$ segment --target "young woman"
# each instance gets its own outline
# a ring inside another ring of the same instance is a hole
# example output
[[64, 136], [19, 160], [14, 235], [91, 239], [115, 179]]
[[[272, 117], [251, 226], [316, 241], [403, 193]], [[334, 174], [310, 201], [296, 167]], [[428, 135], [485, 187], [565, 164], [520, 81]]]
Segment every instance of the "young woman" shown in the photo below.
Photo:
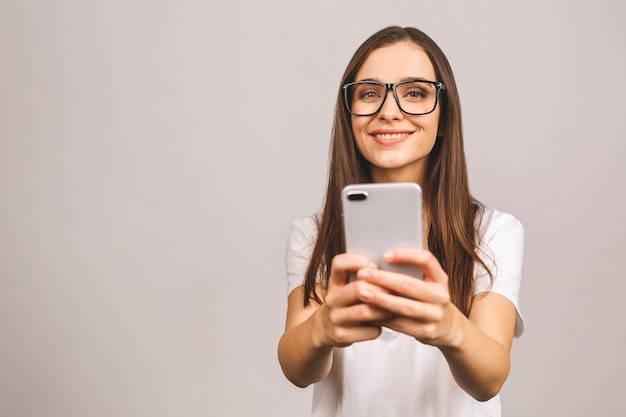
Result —
[[[288, 240], [287, 263], [289, 294], [285, 332], [279, 341], [278, 356], [285, 376], [300, 388], [314, 383], [313, 416], [397, 416], [500, 416], [499, 392], [509, 374], [511, 341], [524, 330], [518, 306], [523, 250], [523, 227], [513, 216], [484, 206], [470, 196], [463, 146], [460, 103], [451, 67], [442, 51], [428, 36], [414, 28], [389, 27], [373, 35], [359, 47], [345, 71], [337, 103], [331, 147], [331, 162], [323, 213], [295, 220]], [[425, 275], [424, 280], [384, 271], [362, 256], [344, 253], [339, 191], [352, 182], [418, 182], [424, 193], [425, 250], [396, 250], [384, 255], [384, 262], [418, 264]], [[346, 275], [356, 270], [358, 280], [349, 283]]]

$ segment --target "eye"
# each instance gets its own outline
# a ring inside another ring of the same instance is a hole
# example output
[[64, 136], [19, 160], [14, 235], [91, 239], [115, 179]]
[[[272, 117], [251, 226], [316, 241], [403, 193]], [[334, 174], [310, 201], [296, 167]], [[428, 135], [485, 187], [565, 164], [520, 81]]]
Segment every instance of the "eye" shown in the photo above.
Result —
[[426, 93], [424, 91], [417, 89], [408, 92], [406, 96], [409, 98], [413, 98], [417, 99], [426, 97]]
[[372, 99], [380, 97], [380, 93], [374, 88], [370, 86], [362, 86], [361, 88], [357, 89], [357, 93], [356, 95], [358, 99]]
[[412, 82], [410, 83], [402, 84], [398, 86], [398, 92], [401, 99], [413, 102], [421, 102], [427, 100], [431, 97], [432, 93], [432, 89], [430, 84], [419, 82]]
[[367, 91], [362, 91], [360, 95], [359, 94], [359, 98], [375, 98], [379, 96], [375, 91], [369, 90], [365, 90]]
[[355, 98], [358, 100], [371, 101], [380, 99], [382, 95], [380, 90], [380, 86], [373, 84], [361, 84], [356, 87], [355, 92]]

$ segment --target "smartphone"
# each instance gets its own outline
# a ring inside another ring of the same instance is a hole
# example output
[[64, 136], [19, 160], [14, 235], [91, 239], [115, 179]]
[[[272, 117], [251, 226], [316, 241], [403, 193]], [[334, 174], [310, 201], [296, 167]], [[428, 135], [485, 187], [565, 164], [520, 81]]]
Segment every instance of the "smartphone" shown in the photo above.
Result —
[[[400, 273], [423, 279], [422, 270], [416, 265], [404, 264], [390, 264], [382, 261], [382, 255], [389, 250], [400, 248], [413, 248], [422, 249], [423, 242], [422, 190], [417, 183], [372, 183], [370, 184], [355, 184], [344, 187], [341, 198], [344, 233], [347, 253], [361, 254], [368, 257], [382, 269]], [[356, 279], [353, 272], [348, 279], [352, 280]]]

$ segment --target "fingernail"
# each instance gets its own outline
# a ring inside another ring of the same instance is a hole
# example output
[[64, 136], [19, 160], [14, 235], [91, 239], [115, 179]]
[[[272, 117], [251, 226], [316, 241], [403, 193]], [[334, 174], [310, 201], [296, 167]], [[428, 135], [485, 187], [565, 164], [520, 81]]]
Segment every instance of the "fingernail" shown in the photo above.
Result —
[[385, 252], [382, 256], [382, 257], [385, 261], [389, 261], [393, 260], [394, 256], [395, 255], [391, 252]]
[[358, 273], [359, 278], [364, 278], [366, 279], [371, 278], [372, 274], [370, 270], [368, 269], [361, 269]]
[[366, 300], [371, 300], [373, 296], [373, 293], [368, 290], [364, 289], [363, 289], [359, 292], [361, 299]]

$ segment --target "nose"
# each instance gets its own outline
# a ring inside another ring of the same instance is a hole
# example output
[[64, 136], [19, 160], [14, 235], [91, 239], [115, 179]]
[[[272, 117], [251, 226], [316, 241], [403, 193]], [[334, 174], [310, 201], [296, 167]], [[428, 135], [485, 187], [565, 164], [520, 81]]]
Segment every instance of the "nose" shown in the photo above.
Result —
[[378, 118], [386, 120], [400, 120], [404, 117], [404, 113], [402, 112], [396, 100], [394, 95], [393, 90], [389, 89], [386, 93], [387, 94], [384, 101], [382, 106], [378, 113]]

